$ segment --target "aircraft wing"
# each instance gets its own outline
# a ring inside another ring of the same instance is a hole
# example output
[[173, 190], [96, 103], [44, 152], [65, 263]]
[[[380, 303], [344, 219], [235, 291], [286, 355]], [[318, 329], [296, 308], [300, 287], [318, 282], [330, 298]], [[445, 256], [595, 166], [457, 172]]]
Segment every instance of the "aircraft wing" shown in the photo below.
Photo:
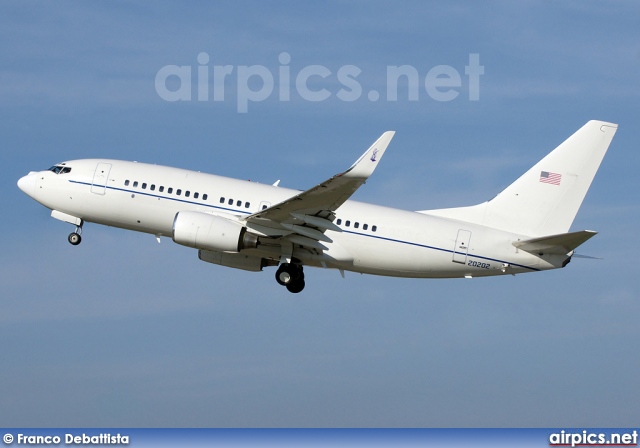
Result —
[[347, 170], [334, 176], [310, 189], [300, 193], [282, 202], [243, 218], [250, 227], [277, 229], [283, 229], [283, 234], [292, 235], [291, 240], [300, 243], [307, 241], [305, 245], [320, 249], [324, 247], [316, 241], [332, 242], [324, 233], [327, 228], [336, 231], [342, 230], [332, 222], [335, 217], [334, 212], [366, 181], [376, 168], [395, 132], [387, 131]]

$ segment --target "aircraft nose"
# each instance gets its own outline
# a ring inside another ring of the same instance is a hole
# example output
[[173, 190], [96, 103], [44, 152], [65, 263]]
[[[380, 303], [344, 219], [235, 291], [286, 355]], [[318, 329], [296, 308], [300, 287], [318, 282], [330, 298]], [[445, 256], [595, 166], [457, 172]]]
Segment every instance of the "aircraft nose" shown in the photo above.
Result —
[[19, 179], [17, 183], [18, 187], [26, 194], [30, 196], [33, 196], [35, 192], [36, 180], [36, 172], [30, 172], [29, 174]]

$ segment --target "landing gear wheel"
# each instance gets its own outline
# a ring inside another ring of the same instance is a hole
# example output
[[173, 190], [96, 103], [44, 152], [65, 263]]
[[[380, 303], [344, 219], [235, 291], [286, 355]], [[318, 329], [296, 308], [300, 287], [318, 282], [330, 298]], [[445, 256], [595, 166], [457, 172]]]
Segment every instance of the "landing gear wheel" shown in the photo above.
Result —
[[297, 268], [294, 264], [288, 263], [283, 263], [278, 269], [275, 276], [277, 282], [282, 286], [286, 286], [296, 281], [301, 276], [302, 270]]
[[75, 246], [76, 245], [80, 244], [81, 240], [81, 235], [78, 233], [74, 233], [76, 232], [69, 234], [68, 239], [69, 243]]
[[305, 287], [305, 283], [304, 278], [301, 278], [296, 281], [288, 284], [286, 286], [287, 290], [292, 293], [297, 293], [301, 292], [304, 288]]
[[275, 276], [277, 281], [280, 285], [284, 286], [292, 293], [298, 293], [302, 291], [305, 286], [303, 266], [301, 265], [290, 263], [283, 263], [278, 269]]
[[82, 239], [81, 237], [82, 229], [84, 222], [83, 220], [80, 220], [80, 224], [76, 225], [75, 232], [69, 234], [68, 239], [69, 243], [75, 246], [76, 245], [80, 244], [80, 243]]

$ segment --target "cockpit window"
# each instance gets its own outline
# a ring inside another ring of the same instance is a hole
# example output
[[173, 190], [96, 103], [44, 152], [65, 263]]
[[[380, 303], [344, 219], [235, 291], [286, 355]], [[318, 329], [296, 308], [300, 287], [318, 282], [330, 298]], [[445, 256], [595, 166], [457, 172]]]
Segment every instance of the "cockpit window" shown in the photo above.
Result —
[[48, 169], [48, 170], [53, 172], [56, 174], [65, 174], [71, 172], [71, 168], [57, 165], [55, 165]]

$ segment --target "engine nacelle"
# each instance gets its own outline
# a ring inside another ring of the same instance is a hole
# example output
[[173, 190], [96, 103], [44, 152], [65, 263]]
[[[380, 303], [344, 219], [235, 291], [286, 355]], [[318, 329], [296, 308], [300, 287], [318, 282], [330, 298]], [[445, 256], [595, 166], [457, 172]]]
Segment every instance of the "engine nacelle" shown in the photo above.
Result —
[[239, 253], [228, 253], [205, 250], [200, 250], [198, 254], [200, 260], [218, 265], [255, 272], [260, 271], [265, 267], [278, 265], [278, 261], [267, 259], [260, 257]]
[[229, 219], [201, 212], [184, 211], [176, 214], [173, 225], [173, 241], [179, 244], [194, 248], [223, 252], [238, 252], [243, 249], [257, 248], [258, 242], [258, 237], [248, 232], [242, 224]]

